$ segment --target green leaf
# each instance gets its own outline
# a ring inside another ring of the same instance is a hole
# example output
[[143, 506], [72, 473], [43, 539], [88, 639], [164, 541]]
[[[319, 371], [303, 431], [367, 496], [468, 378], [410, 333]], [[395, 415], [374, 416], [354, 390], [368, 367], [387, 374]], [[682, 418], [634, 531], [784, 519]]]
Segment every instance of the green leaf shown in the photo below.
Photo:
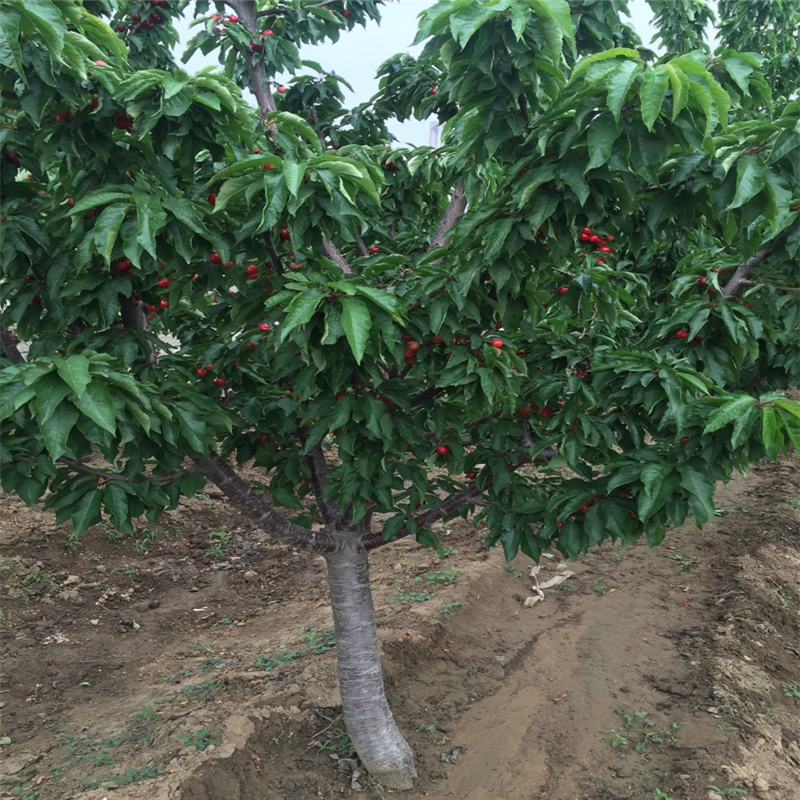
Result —
[[70, 432], [78, 420], [80, 415], [77, 409], [67, 401], [63, 401], [54, 411], [46, 422], [39, 422], [39, 427], [46, 447], [52, 460], [55, 461], [66, 453], [67, 447], [67, 440]]
[[689, 494], [689, 504], [692, 515], [698, 527], [702, 527], [714, 514], [714, 504], [713, 500], [715, 484], [707, 471], [701, 471], [692, 467], [684, 467], [680, 475], [680, 484]]
[[553, 22], [558, 29], [560, 34], [567, 42], [573, 52], [575, 51], [574, 40], [574, 33], [571, 16], [571, 10], [569, 4], [564, 0], [528, 0], [532, 8], [541, 16]]
[[20, 30], [20, 13], [15, 9], [7, 8], [0, 15], [0, 64], [14, 69], [21, 78], [27, 82], [27, 78], [22, 66], [21, 55], [21, 50], [19, 42]]
[[90, 489], [78, 502], [71, 511], [71, 519], [73, 526], [73, 536], [77, 538], [89, 527], [101, 520], [101, 516], [100, 512], [102, 499], [102, 491], [98, 489]]
[[761, 409], [761, 439], [768, 456], [772, 457], [776, 456], [780, 448], [782, 441], [778, 433], [778, 422], [775, 410], [770, 406], [765, 405]]
[[137, 211], [138, 228], [137, 241], [153, 258], [158, 258], [157, 253], [155, 237], [163, 228], [166, 223], [167, 216], [158, 198], [141, 191], [135, 191], [134, 195]]
[[754, 422], [759, 418], [758, 407], [753, 406], [747, 411], [736, 419], [731, 437], [731, 448], [735, 449], [748, 440], [751, 434]]
[[73, 389], [56, 373], [52, 373], [45, 376], [38, 381], [35, 388], [36, 396], [37, 417], [40, 424], [46, 422], [51, 416], [56, 407], [68, 396]]
[[660, 492], [666, 478], [672, 471], [672, 465], [665, 463], [648, 464], [642, 469], [641, 476], [643, 488], [638, 497], [638, 517], [645, 522], [663, 503], [663, 499], [658, 503]]
[[274, 120], [281, 126], [287, 126], [299, 134], [315, 153], [322, 154], [323, 148], [319, 138], [312, 126], [301, 117], [292, 113], [283, 111], [276, 111], [269, 114], [269, 119]]
[[736, 191], [732, 201], [726, 210], [738, 208], [758, 194], [764, 185], [766, 167], [760, 156], [742, 156], [737, 163], [737, 178]]
[[669, 73], [663, 66], [659, 65], [646, 69], [639, 91], [642, 121], [648, 129], [652, 132], [655, 122], [658, 118], [669, 83]]
[[56, 5], [48, 0], [28, 0], [23, 3], [14, 3], [39, 32], [46, 45], [56, 59], [60, 60], [63, 47], [63, 40], [67, 30], [62, 13]]
[[632, 83], [643, 67], [641, 61], [623, 61], [611, 74], [608, 78], [608, 87], [607, 104], [613, 115], [615, 121], [619, 123], [622, 106]]
[[800, 402], [782, 398], [773, 401], [774, 405], [787, 411], [800, 419]]
[[511, 7], [511, 15], [512, 29], [518, 41], [523, 38], [524, 32], [531, 15], [531, 8], [524, 3], [516, 2]]
[[342, 298], [343, 311], [341, 317], [341, 323], [357, 363], [361, 363], [371, 327], [371, 316], [368, 308], [364, 302], [357, 298]]
[[622, 131], [608, 112], [602, 114], [590, 123], [588, 133], [588, 145], [590, 160], [585, 168], [584, 173], [607, 162], [611, 154], [614, 143]]
[[355, 290], [355, 292], [371, 299], [374, 303], [395, 317], [398, 312], [396, 297], [392, 294], [385, 290], [370, 286], [356, 286], [351, 287]]
[[113, 402], [108, 389], [101, 383], [94, 381], [87, 386], [86, 390], [78, 399], [75, 404], [82, 413], [91, 419], [100, 427], [113, 434], [116, 430], [116, 420]]
[[287, 158], [283, 163], [282, 168], [284, 177], [288, 191], [291, 195], [296, 197], [304, 176], [307, 162], [296, 162]]
[[129, 516], [129, 503], [127, 494], [115, 481], [107, 484], [102, 493], [102, 497], [103, 505], [112, 517], [112, 520], [116, 527], [125, 532], [132, 533], [133, 531]]
[[606, 50], [583, 57], [576, 65], [572, 73], [571, 82], [575, 81], [589, 70], [592, 64], [602, 61], [609, 60], [621, 57], [636, 59], [640, 58], [639, 53], [635, 50], [628, 48], [623, 48], [619, 47]]
[[178, 421], [181, 429], [181, 433], [188, 443], [191, 449], [203, 456], [207, 453], [209, 444], [207, 433], [207, 427], [204, 421], [192, 411], [178, 405], [174, 405], [172, 409], [175, 417]]
[[132, 205], [117, 203], [105, 209], [99, 218], [93, 230], [93, 234], [96, 240], [98, 252], [102, 253], [106, 263], [110, 265], [111, 258], [118, 235], [127, 213], [131, 210]]
[[87, 211], [101, 205], [106, 205], [121, 201], [131, 201], [131, 197], [130, 193], [118, 190], [100, 189], [79, 200], [69, 212], [70, 216], [81, 215]]
[[325, 297], [325, 293], [319, 289], [310, 289], [298, 293], [288, 306], [286, 318], [280, 328], [281, 341], [285, 340], [289, 332], [298, 327], [307, 323], [313, 316], [320, 301]]
[[713, 432], [723, 427], [743, 414], [756, 403], [755, 398], [747, 394], [740, 394], [726, 402], [712, 413], [707, 422], [703, 432], [704, 434]]
[[82, 395], [91, 381], [89, 370], [89, 362], [87, 358], [81, 355], [72, 355], [65, 359], [57, 358], [54, 361], [58, 373], [61, 377], [71, 388], [78, 397]]
[[36, 390], [34, 386], [26, 386], [17, 388], [18, 384], [12, 384], [5, 387], [0, 398], [0, 421], [9, 417], [23, 405], [30, 401], [35, 396]]

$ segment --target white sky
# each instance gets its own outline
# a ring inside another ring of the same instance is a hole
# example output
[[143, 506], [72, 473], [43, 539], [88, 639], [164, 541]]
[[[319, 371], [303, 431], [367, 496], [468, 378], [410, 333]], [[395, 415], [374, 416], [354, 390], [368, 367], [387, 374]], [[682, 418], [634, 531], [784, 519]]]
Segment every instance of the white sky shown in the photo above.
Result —
[[[353, 105], [366, 101], [378, 90], [375, 74], [380, 64], [393, 54], [402, 51], [417, 55], [423, 45], [413, 48], [409, 45], [414, 39], [417, 28], [417, 17], [421, 11], [434, 4], [435, 0], [396, 0], [381, 8], [382, 23], [371, 22], [364, 28], [358, 26], [352, 31], [343, 35], [338, 42], [305, 47], [301, 51], [301, 57], [319, 62], [326, 70], [334, 72], [346, 79], [354, 87], [354, 95], [345, 101]], [[419, 145], [428, 143], [431, 122], [390, 123], [389, 128], [400, 140]], [[655, 31], [650, 22], [652, 11], [644, 0], [628, 0], [633, 24], [647, 46]], [[193, 71], [218, 62], [197, 52], [188, 63], [187, 70]], [[182, 41], [188, 41], [196, 29], [190, 29], [188, 17], [176, 22]], [[288, 81], [290, 75], [281, 75], [278, 80]]]

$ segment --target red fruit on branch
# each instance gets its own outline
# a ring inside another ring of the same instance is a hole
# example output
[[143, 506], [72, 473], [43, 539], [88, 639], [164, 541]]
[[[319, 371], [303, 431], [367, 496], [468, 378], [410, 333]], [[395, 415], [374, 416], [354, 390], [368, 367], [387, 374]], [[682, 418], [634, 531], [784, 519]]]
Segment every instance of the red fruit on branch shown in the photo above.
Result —
[[149, 312], [153, 312], [157, 311], [157, 307], [154, 305], [146, 305], [146, 310]]
[[578, 239], [583, 242], [588, 242], [590, 239], [590, 234], [584, 233], [580, 233]]
[[226, 381], [222, 378], [217, 378], [215, 379], [214, 380], [214, 384], [221, 387], [225, 385]]
[[690, 438], [688, 437], [684, 437], [680, 439], [680, 445], [684, 445], [690, 441]]
[[234, 266], [234, 262], [229, 260], [225, 264], [225, 268], [228, 269], [232, 269]]
[[598, 252], [608, 253], [612, 252], [611, 251], [610, 247], [604, 245], [597, 248]]
[[593, 230], [588, 227], [584, 227], [581, 229], [581, 233], [590, 236], [593, 234]]
[[195, 374], [200, 377], [203, 377], [207, 375], [207, 370], [203, 368], [198, 368], [195, 370]]
[[281, 240], [286, 241], [290, 241], [291, 239], [291, 235], [289, 231], [287, 230], [281, 230], [279, 234]]
[[688, 338], [689, 334], [688, 330], [681, 329], [681, 330], [676, 331], [675, 336], [675, 338], [684, 340]]
[[217, 253], [212, 253], [209, 258], [210, 263], [217, 265], [222, 265], [222, 260], [221, 256]]
[[157, 287], [160, 288], [164, 289], [169, 287], [170, 283], [171, 282], [167, 279], [162, 279], [157, 283]]
[[476, 477], [476, 473], [472, 472], [465, 474], [465, 477], [470, 480], [474, 479]]
[[569, 292], [569, 287], [565, 286], [561, 286], [557, 289], [557, 293], [562, 296]]
[[379, 248], [377, 246], [373, 246], [369, 248], [369, 253], [374, 254], [378, 253], [379, 252]]
[[159, 301], [159, 306], [163, 309], [164, 309], [168, 308], [169, 304], [167, 300], [163, 299]]
[[228, 18], [229, 22], [233, 23], [237, 23], [239, 20], [238, 21], [238, 16], [234, 15], [230, 15]]
[[278, 94], [285, 94], [287, 90], [285, 86], [281, 85], [279, 85], [276, 90]]
[[702, 286], [705, 286], [707, 283], [707, 279], [704, 277], [702, 277], [698, 280], [698, 284]]
[[415, 352], [420, 349], [420, 342], [413, 340], [409, 340], [406, 347], [407, 351]]
[[351, 12], [349, 10], [345, 10], [341, 12], [343, 17], [348, 18], [351, 16]]
[[519, 414], [525, 416], [529, 416], [530, 414], [530, 410], [526, 408], [521, 408], [517, 410]]
[[553, 414], [554, 409], [548, 405], [547, 405], [539, 412], [541, 417], [549, 417]]
[[499, 339], [494, 339], [490, 342], [490, 346], [494, 347], [495, 348], [502, 348], [503, 344], [503, 341]]
[[274, 35], [272, 30], [270, 29], [265, 29], [262, 34], [262, 38], [267, 36], [271, 36]]
[[273, 163], [268, 163], [263, 165], [263, 169], [265, 170], [269, 170], [273, 169], [274, 165]]
[[261, 323], [258, 327], [261, 332], [267, 332], [270, 328], [270, 327], [268, 323]]
[[436, 447], [436, 452], [441, 455], [446, 455], [449, 451], [449, 447], [445, 445], [440, 445]]
[[68, 121], [71, 117], [71, 111], [67, 111], [60, 114], [55, 117], [55, 121], [60, 122], [64, 122]]
[[610, 243], [612, 243], [616, 240], [615, 239], [614, 235], [609, 235], [605, 237], [605, 240]]
[[260, 148], [256, 147], [253, 149], [253, 153], [257, 155], [261, 153], [261, 152]]
[[72, 207], [73, 206], [75, 205], [75, 202], [73, 198], [71, 196], [67, 201], [68, 205]]
[[254, 52], [260, 52], [264, 50], [264, 45], [259, 43], [251, 43], [250, 45], [250, 49]]
[[217, 193], [210, 193], [208, 196], [208, 201], [211, 205], [215, 205], [217, 197]]

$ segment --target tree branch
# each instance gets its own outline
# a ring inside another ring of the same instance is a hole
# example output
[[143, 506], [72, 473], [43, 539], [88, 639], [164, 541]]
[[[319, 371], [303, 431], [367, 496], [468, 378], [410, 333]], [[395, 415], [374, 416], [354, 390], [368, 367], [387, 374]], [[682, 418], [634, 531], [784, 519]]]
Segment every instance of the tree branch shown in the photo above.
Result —
[[[106, 482], [119, 482], [136, 483], [137, 479], [91, 467], [78, 460], [62, 456], [56, 462], [65, 465], [77, 473], [96, 477]], [[161, 475], [151, 475], [145, 476], [150, 482], [161, 484], [168, 483], [190, 474], [197, 474], [201, 472], [194, 466]]]
[[311, 480], [316, 499], [326, 525], [338, 521], [338, 510], [333, 502], [323, 497], [323, 488], [331, 482], [321, 446], [317, 442], [305, 457], [311, 473]]
[[282, 276], [284, 271], [280, 255], [275, 247], [270, 231], [265, 231], [264, 236], [265, 246], [270, 257], [270, 260], [277, 275]]
[[329, 553], [337, 550], [339, 543], [332, 535], [325, 531], [312, 531], [287, 520], [251, 489], [247, 483], [235, 472], [233, 468], [215, 453], [205, 459], [195, 459], [197, 471], [213, 482], [235, 505], [246, 513], [254, 522], [276, 539], [293, 546], [302, 547], [322, 553]]
[[463, 180], [459, 179], [454, 188], [454, 190], [447, 208], [440, 222], [435, 235], [430, 245], [429, 249], [448, 245], [453, 237], [446, 236], [449, 232], [463, 217], [466, 211], [467, 203], [465, 196], [465, 188]]
[[[125, 327], [131, 330], [138, 329], [146, 332], [149, 328], [147, 313], [145, 305], [142, 301], [138, 301], [132, 297], [128, 297], [119, 292], [118, 297], [120, 302], [122, 322]], [[147, 339], [146, 344], [148, 349], [148, 353], [144, 359], [138, 363], [144, 364], [145, 366], [152, 367], [157, 364], [158, 356], [154, 344]]]
[[336, 263], [340, 268], [343, 274], [352, 274], [353, 270], [333, 243], [328, 240], [324, 233], [322, 237], [323, 246], [327, 257]]
[[746, 279], [740, 282], [742, 286], [751, 286], [762, 285], [770, 287], [777, 290], [793, 292], [800, 292], [800, 287], [796, 287], [770, 284], [762, 281], [754, 281]]
[[369, 254], [366, 246], [362, 238], [358, 224], [355, 227], [355, 236], [356, 240], [357, 250], [360, 256], [365, 257]]
[[502, 415], [503, 411], [499, 410], [484, 416], [472, 422], [465, 423], [461, 426], [452, 426], [444, 429], [439, 433], [425, 433], [422, 438], [433, 439], [456, 432], [462, 428], [467, 429], [478, 426], [494, 419]]
[[757, 252], [749, 259], [738, 267], [729, 281], [721, 290], [723, 297], [730, 297], [738, 290], [753, 269], [762, 263], [770, 254], [779, 240], [779, 239], [788, 234], [788, 227], [787, 229], [767, 243], [762, 249]]
[[7, 358], [13, 363], [24, 363], [25, 359], [19, 350], [16, 343], [8, 329], [4, 325], [2, 318], [2, 314], [0, 314], [0, 342]]
[[[267, 73], [263, 62], [254, 62], [252, 53], [247, 49], [244, 54], [252, 91], [256, 99], [259, 109], [264, 117], [270, 112], [275, 111], [276, 107], [269, 83]], [[254, 0], [226, 0], [227, 4], [236, 12], [242, 25], [255, 36], [258, 28]]]

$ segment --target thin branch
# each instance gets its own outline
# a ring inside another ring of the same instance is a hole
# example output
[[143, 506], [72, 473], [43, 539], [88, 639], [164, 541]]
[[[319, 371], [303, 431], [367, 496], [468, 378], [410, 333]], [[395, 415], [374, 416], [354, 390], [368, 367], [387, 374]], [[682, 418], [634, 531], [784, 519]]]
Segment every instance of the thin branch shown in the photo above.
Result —
[[432, 432], [424, 434], [423, 438], [430, 439], [435, 439], [448, 434], [454, 433], [462, 428], [466, 429], [473, 428], [499, 417], [503, 414], [503, 410], [498, 410], [482, 417], [472, 422], [465, 423], [461, 426], [452, 426], [444, 429], [439, 433]]
[[16, 343], [9, 330], [4, 325], [2, 318], [2, 314], [0, 314], [0, 342], [7, 358], [13, 363], [24, 363], [25, 359], [20, 352]]
[[355, 227], [355, 234], [357, 249], [360, 256], [365, 257], [369, 254], [366, 246], [362, 238], [359, 226], [357, 224]]
[[338, 547], [338, 540], [326, 531], [312, 531], [290, 521], [273, 509], [271, 505], [253, 491], [231, 466], [215, 453], [205, 459], [194, 459], [199, 473], [211, 480], [236, 506], [242, 510], [258, 525], [276, 539], [293, 546], [306, 548], [322, 553], [334, 552]]
[[329, 241], [327, 237], [323, 234], [322, 239], [324, 249], [327, 257], [336, 263], [340, 268], [343, 274], [352, 274], [353, 270], [333, 243]]
[[311, 473], [311, 480], [316, 500], [326, 524], [335, 523], [338, 519], [338, 511], [334, 503], [323, 497], [323, 491], [325, 486], [331, 482], [321, 445], [318, 443], [313, 446], [305, 457], [306, 461]]
[[[252, 53], [245, 49], [244, 53], [248, 75], [250, 79], [250, 87], [256, 99], [259, 109], [264, 117], [269, 113], [276, 110], [276, 107], [269, 83], [267, 72], [263, 61], [255, 62]], [[258, 28], [254, 0], [226, 0], [227, 4], [236, 12], [242, 25], [255, 35]]]
[[417, 396], [412, 397], [411, 402], [412, 407], [419, 406], [441, 394], [445, 391], [443, 388], [431, 386], [421, 392]]
[[741, 286], [751, 286], [762, 285], [770, 287], [777, 290], [793, 292], [800, 292], [800, 287], [776, 285], [771, 284], [761, 281], [753, 281], [746, 279], [741, 281]]
[[282, 276], [284, 272], [280, 255], [275, 247], [270, 231], [265, 231], [264, 236], [265, 246], [270, 258], [273, 268], [278, 276]]
[[454, 188], [454, 190], [447, 208], [439, 224], [435, 235], [430, 245], [429, 249], [448, 245], [452, 238], [447, 235], [457, 222], [461, 220], [466, 212], [467, 204], [465, 196], [465, 188], [463, 180], [459, 179]]
[[[79, 460], [61, 456], [56, 463], [64, 464], [77, 473], [96, 477], [108, 483], [119, 482], [136, 483], [137, 479], [91, 467]], [[199, 470], [194, 466], [161, 475], [149, 475], [145, 476], [150, 482], [160, 484], [168, 483], [190, 474], [199, 474]]]

